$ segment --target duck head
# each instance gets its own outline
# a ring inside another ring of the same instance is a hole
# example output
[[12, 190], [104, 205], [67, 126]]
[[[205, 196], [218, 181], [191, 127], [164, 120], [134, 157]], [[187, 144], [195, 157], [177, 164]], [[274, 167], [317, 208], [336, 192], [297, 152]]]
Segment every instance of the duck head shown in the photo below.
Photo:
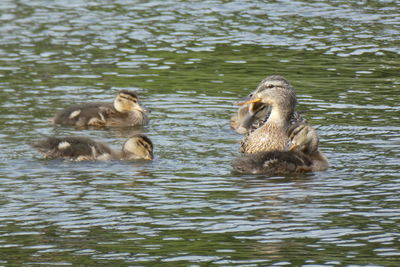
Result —
[[271, 111], [270, 120], [288, 120], [293, 113], [297, 102], [295, 92], [286, 79], [285, 80], [282, 76], [274, 75], [268, 77], [262, 81], [254, 92], [250, 94], [247, 100], [238, 104], [241, 105], [249, 105], [249, 116], [253, 116], [251, 110], [260, 110], [260, 104], [267, 105], [271, 107]]

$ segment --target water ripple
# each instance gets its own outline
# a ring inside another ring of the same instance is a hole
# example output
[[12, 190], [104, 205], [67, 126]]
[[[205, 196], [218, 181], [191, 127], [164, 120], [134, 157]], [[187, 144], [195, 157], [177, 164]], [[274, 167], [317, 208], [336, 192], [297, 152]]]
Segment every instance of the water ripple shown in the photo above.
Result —
[[[130, 1], [52, 1], [34, 0], [30, 1], [4, 1], [0, 7], [0, 78], [0, 138], [0, 232], [1, 264], [22, 265], [145, 265], [157, 263], [180, 265], [197, 264], [253, 266], [264, 265], [347, 265], [364, 266], [370, 264], [392, 266], [398, 258], [399, 155], [398, 60], [398, 4], [392, 1], [345, 2], [261, 1], [139, 1], [133, 5]], [[285, 75], [293, 84], [298, 95], [299, 109], [320, 134], [322, 150], [328, 157], [332, 166], [326, 172], [272, 177], [233, 174], [230, 162], [238, 155], [240, 136], [228, 128], [228, 119], [237, 108], [231, 104], [254, 90], [261, 78], [274, 73]], [[129, 135], [142, 132], [148, 135], [155, 143], [155, 160], [151, 162], [74, 162], [41, 159], [29, 144], [45, 135], [86, 135], [118, 149]], [[116, 91], [122, 89], [137, 90], [145, 106], [151, 110], [149, 126], [130, 129], [81, 130], [68, 127], [52, 127], [46, 120], [62, 107], [84, 101], [111, 101]]]

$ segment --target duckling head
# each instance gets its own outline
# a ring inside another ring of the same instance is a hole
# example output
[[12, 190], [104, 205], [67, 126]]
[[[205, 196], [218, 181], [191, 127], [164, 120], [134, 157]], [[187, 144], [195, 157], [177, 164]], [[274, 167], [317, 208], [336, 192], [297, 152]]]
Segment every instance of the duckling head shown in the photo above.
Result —
[[113, 104], [115, 108], [118, 112], [127, 112], [134, 111], [136, 110], [144, 113], [148, 111], [142, 106], [140, 104], [138, 96], [135, 92], [126, 90], [122, 90], [121, 92], [120, 90], [114, 100], [114, 104]]
[[132, 135], [124, 144], [123, 147], [123, 152], [126, 158], [129, 159], [139, 159], [152, 160], [153, 158], [153, 145], [150, 139], [146, 136], [142, 134]]
[[[260, 102], [241, 106], [238, 111], [237, 116], [236, 123], [237, 123], [235, 128], [238, 133], [243, 134], [247, 133], [252, 126], [256, 121], [265, 119], [269, 114], [271, 110], [271, 107]], [[248, 99], [252, 98], [248, 95]]]
[[315, 129], [311, 127], [308, 123], [304, 122], [299, 123], [295, 124], [288, 129], [288, 136], [292, 143], [289, 149], [290, 151], [294, 150], [298, 150], [308, 155], [310, 155], [318, 150], [319, 144], [319, 137]]

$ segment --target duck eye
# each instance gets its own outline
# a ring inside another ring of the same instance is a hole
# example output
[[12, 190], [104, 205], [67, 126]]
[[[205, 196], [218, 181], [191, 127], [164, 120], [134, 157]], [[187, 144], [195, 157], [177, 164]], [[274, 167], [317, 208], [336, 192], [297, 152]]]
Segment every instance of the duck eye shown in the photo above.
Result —
[[267, 88], [273, 88], [275, 86], [272, 84], [267, 84]]

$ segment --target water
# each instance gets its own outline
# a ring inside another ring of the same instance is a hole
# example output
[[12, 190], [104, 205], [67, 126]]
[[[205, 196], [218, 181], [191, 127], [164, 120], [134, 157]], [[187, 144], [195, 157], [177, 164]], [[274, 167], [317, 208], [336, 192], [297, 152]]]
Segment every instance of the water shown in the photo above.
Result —
[[[400, 169], [399, 62], [399, 1], [322, 1], [310, 3], [301, 1], [203, 1], [199, 2], [169, 1], [43, 1], [10, 1], [2, 1], [0, 8], [0, 99], [1, 103], [0, 132], [1, 165], [0, 174], [0, 264], [4, 266], [59, 265], [103, 266], [107, 265], [130, 266], [164, 265], [169, 266], [252, 266], [313, 265], [396, 266], [400, 255], [399, 210]], [[230, 163], [238, 154], [240, 136], [229, 129], [228, 120], [235, 108], [232, 103], [255, 88], [260, 80], [271, 74], [283, 74], [295, 87], [299, 102], [298, 108], [317, 129], [321, 138], [321, 149], [328, 156], [332, 167], [323, 173], [269, 177], [233, 174]], [[151, 162], [72, 162], [42, 159], [28, 144], [46, 135], [86, 135], [117, 148], [133, 132], [145, 132], [155, 143], [155, 160]], [[138, 91], [145, 106], [152, 110], [150, 124], [144, 128], [95, 130], [80, 130], [49, 125], [46, 120], [62, 107], [82, 101], [111, 101], [118, 89], [132, 89]]]

